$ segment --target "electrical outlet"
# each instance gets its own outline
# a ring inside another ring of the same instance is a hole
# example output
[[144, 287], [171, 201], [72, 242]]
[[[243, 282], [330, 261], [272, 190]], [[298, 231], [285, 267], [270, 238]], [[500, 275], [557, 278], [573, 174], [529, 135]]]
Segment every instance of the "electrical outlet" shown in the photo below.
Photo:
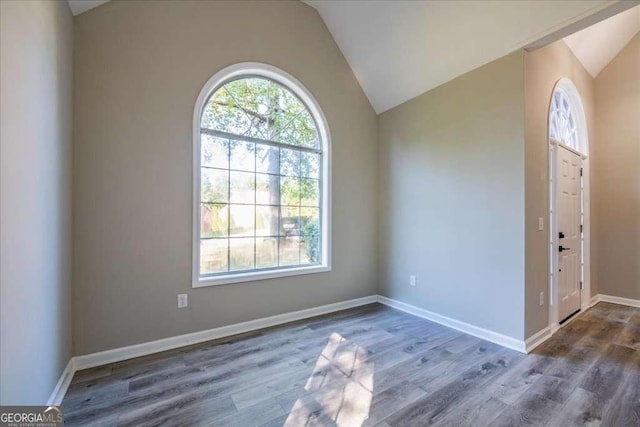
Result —
[[539, 299], [539, 305], [542, 306], [544, 305], [544, 292], [540, 292]]
[[415, 275], [411, 275], [410, 278], [410, 286], [411, 286], [415, 287], [416, 285], [416, 277]]
[[188, 306], [188, 294], [178, 294], [178, 308], [184, 308]]
[[538, 231], [543, 231], [544, 229], [544, 218], [542, 217], [538, 217]]

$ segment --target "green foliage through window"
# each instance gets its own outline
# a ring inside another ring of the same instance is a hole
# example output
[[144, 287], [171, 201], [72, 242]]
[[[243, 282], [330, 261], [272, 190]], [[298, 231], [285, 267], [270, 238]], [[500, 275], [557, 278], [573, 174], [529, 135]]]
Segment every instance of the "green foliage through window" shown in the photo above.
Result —
[[300, 99], [285, 87], [269, 79], [258, 77], [247, 77], [233, 80], [223, 85], [212, 94], [206, 103], [201, 117], [200, 232], [200, 273], [204, 275], [321, 263], [320, 237], [321, 233], [320, 209], [321, 205], [322, 155], [318, 129], [308, 109]]
[[226, 84], [212, 95], [206, 105], [203, 112], [201, 126], [205, 128], [297, 146], [302, 146], [312, 148], [320, 148], [318, 132], [314, 121], [308, 110], [298, 97], [279, 84], [265, 78], [251, 77], [234, 80]]

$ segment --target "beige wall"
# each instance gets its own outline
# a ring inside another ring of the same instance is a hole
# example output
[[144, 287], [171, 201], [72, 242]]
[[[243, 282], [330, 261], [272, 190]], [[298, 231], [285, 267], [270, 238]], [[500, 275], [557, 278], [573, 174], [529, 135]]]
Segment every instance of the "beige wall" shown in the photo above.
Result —
[[73, 24], [67, 2], [36, 1], [14, 2], [0, 1], [0, 113], [1, 167], [0, 248], [0, 405], [45, 405], [71, 355], [71, 143], [73, 52]]
[[[376, 163], [376, 116], [349, 67], [315, 9], [299, 2], [268, 2], [130, 1], [112, 2], [76, 17], [76, 57], [74, 151], [74, 354], [84, 354], [369, 295], [376, 293], [375, 237]], [[192, 117], [195, 100], [204, 83], [222, 67], [244, 61], [259, 61], [281, 68], [300, 80], [316, 97], [327, 118], [333, 141], [332, 247], [333, 272], [197, 289], [191, 289], [192, 205]], [[180, 293], [189, 293], [189, 309], [176, 309], [176, 297]]]
[[593, 230], [599, 244], [593, 248], [597, 255], [597, 280], [601, 294], [640, 300], [640, 34], [637, 34], [626, 46], [595, 78], [596, 124], [596, 140], [598, 144], [598, 152], [593, 169], [596, 186], [593, 208], [599, 220]]
[[[524, 323], [524, 94], [523, 55], [520, 51], [479, 68], [390, 110], [379, 116], [380, 201], [381, 216], [379, 241], [380, 292], [384, 295], [437, 313], [518, 339], [523, 339]], [[417, 287], [409, 286], [409, 275], [417, 275]]]
[[[525, 199], [526, 271], [526, 288], [525, 293], [526, 307], [525, 336], [529, 337], [549, 325], [548, 287], [549, 261], [548, 219], [549, 215], [548, 176], [548, 156], [549, 152], [548, 139], [548, 117], [551, 98], [555, 84], [563, 77], [569, 78], [578, 89], [584, 106], [589, 138], [589, 159], [595, 158], [598, 152], [594, 136], [594, 81], [563, 41], [559, 41], [540, 49], [525, 53], [525, 90], [526, 108], [525, 133], [526, 137], [525, 152], [525, 179], [526, 195]], [[597, 283], [595, 279], [594, 267], [595, 254], [592, 253], [592, 294], [597, 293]], [[544, 231], [538, 231], [538, 217], [544, 217], [545, 227]], [[545, 306], [539, 306], [539, 292], [544, 292]], [[591, 215], [592, 224], [597, 220], [592, 208]], [[595, 186], [592, 174], [590, 183], [592, 191]], [[592, 248], [598, 240], [592, 235]]]

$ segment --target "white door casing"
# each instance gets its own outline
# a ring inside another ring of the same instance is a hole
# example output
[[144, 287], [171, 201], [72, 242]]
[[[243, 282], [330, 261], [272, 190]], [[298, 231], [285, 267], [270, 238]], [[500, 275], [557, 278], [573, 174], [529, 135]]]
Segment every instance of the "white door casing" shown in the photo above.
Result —
[[[563, 150], [571, 152], [581, 158], [582, 175], [581, 180], [579, 214], [582, 226], [579, 265], [579, 276], [582, 281], [581, 292], [581, 309], [585, 310], [593, 304], [591, 297], [590, 252], [590, 176], [589, 137], [585, 112], [579, 91], [570, 79], [562, 78], [555, 83], [550, 100], [548, 133], [549, 139], [549, 194], [549, 289], [549, 326], [551, 334], [555, 333], [559, 327], [559, 323], [563, 318], [560, 312], [559, 267], [559, 246], [573, 247], [567, 243], [563, 243], [559, 238], [557, 201], [556, 197], [559, 174], [558, 169], [558, 153]], [[572, 116], [569, 121], [567, 116], [568, 112]]]
[[557, 179], [555, 196], [557, 211], [557, 232], [558, 300], [558, 320], [561, 321], [577, 311], [581, 309], [581, 286], [582, 262], [581, 249], [582, 243], [580, 226], [581, 222], [582, 206], [581, 174], [582, 160], [581, 156], [558, 144], [557, 159]]

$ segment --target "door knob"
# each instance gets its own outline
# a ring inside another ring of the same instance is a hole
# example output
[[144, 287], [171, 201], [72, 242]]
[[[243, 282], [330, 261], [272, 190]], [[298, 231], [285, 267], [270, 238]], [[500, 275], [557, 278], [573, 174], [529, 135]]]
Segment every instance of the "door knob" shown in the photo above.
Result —
[[559, 247], [559, 252], [561, 252], [566, 251], [571, 249], [567, 247], [563, 247], [561, 244]]

